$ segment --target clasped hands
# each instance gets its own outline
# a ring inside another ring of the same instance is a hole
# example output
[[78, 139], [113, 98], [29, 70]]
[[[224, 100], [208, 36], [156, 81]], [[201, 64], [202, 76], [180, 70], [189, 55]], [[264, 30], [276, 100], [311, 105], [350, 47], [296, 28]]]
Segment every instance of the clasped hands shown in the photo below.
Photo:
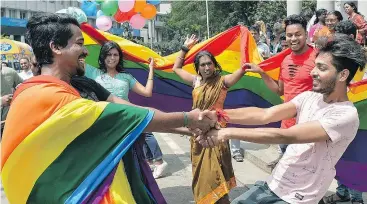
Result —
[[195, 140], [199, 143], [204, 147], [214, 147], [227, 140], [226, 138], [225, 129], [221, 129], [218, 121], [221, 118], [218, 118], [218, 114], [216, 110], [206, 110], [202, 111], [198, 109], [194, 109], [188, 113], [189, 121], [188, 127], [191, 132], [195, 138]]

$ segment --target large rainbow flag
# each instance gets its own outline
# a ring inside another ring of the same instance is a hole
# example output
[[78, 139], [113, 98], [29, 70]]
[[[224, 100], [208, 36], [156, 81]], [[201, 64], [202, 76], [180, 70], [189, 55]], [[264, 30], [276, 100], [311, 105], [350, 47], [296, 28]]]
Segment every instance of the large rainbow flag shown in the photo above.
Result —
[[153, 177], [150, 169], [143, 157], [138, 138], [153, 117], [153, 112], [146, 109], [104, 102], [98, 102], [82, 99], [77, 91], [65, 82], [50, 76], [37, 76], [23, 83], [15, 92], [10, 110], [8, 115], [1, 146], [1, 155], [2, 181], [6, 195], [10, 203], [20, 204], [27, 203], [120, 203], [124, 204], [143, 203], [166, 203]]
[[[153, 94], [152, 98], [145, 98], [132, 93], [130, 95], [130, 100], [134, 103], [139, 105], [153, 107], [165, 111], [175, 111], [190, 110], [192, 105], [192, 87], [184, 82], [176, 75], [171, 70], [178, 53], [163, 57], [150, 49], [114, 35], [105, 32], [99, 31], [87, 24], [82, 24], [82, 29], [85, 40], [85, 44], [89, 52], [87, 63], [95, 67], [99, 67], [97, 62], [101, 45], [106, 41], [111, 40], [117, 42], [123, 50], [125, 62], [124, 65], [127, 71], [131, 73], [140, 83], [145, 84], [147, 79], [147, 64], [149, 57], [154, 57], [157, 63], [155, 74]], [[193, 62], [195, 54], [203, 50], [207, 50], [214, 54], [217, 60], [222, 66], [224, 75], [231, 73], [239, 68], [243, 62], [247, 62], [258, 63], [273, 79], [278, 79], [279, 75], [279, 68], [282, 61], [291, 51], [286, 50], [273, 57], [263, 61], [256, 50], [256, 43], [246, 27], [242, 26], [236, 26], [196, 45], [192, 48], [186, 56], [183, 68], [191, 73], [195, 73]], [[367, 80], [361, 81], [364, 72], [358, 72], [354, 79], [356, 82], [350, 86], [349, 99], [353, 101], [358, 110], [360, 121], [360, 125], [358, 133], [356, 137], [337, 165], [337, 177], [340, 181], [348, 186], [361, 191], [367, 191], [367, 156], [367, 148], [364, 147], [367, 143]], [[269, 90], [258, 74], [247, 73], [236, 85], [230, 88], [225, 103], [225, 108], [232, 108], [253, 106], [265, 108], [278, 104], [282, 102], [282, 98]], [[274, 127], [279, 127], [280, 123], [269, 124]]]

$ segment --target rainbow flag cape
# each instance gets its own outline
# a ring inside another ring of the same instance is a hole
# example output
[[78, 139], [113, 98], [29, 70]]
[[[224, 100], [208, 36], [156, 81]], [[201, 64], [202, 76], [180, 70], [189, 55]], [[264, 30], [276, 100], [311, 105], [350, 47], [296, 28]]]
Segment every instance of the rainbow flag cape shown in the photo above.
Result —
[[[176, 75], [171, 70], [178, 53], [163, 57], [150, 49], [114, 35], [105, 32], [99, 31], [87, 24], [82, 24], [82, 29], [89, 55], [86, 60], [91, 66], [98, 67], [98, 60], [101, 44], [109, 40], [114, 41], [120, 45], [123, 50], [125, 62], [124, 65], [127, 71], [133, 75], [140, 83], [145, 84], [147, 79], [147, 65], [149, 57], [155, 58], [157, 65], [155, 72], [153, 95], [151, 98], [145, 98], [133, 93], [129, 97], [132, 102], [139, 105], [153, 107], [165, 111], [175, 111], [190, 110], [192, 105], [192, 87], [184, 82]], [[195, 56], [199, 51], [206, 50], [210, 51], [221, 65], [223, 69], [223, 75], [228, 74], [238, 69], [243, 63], [247, 62], [258, 63], [273, 79], [278, 79], [279, 75], [279, 67], [285, 56], [289, 55], [291, 50], [286, 50], [273, 57], [263, 61], [259, 55], [256, 48], [256, 43], [247, 28], [243, 26], [236, 26], [196, 45], [192, 48], [186, 56], [183, 68], [191, 73], [195, 73], [193, 62]], [[343, 183], [358, 190], [367, 191], [367, 157], [362, 155], [367, 155], [367, 148], [363, 147], [367, 144], [367, 80], [361, 81], [364, 72], [358, 72], [354, 79], [355, 83], [350, 86], [349, 99], [353, 101], [358, 110], [360, 121], [360, 126], [357, 136], [337, 165], [337, 178]], [[282, 98], [269, 90], [264, 83], [258, 74], [246, 73], [238, 83], [230, 88], [225, 103], [225, 108], [233, 108], [254, 106], [257, 107], [266, 108], [278, 104], [282, 102]], [[268, 125], [275, 127], [280, 127], [280, 122]]]
[[126, 203], [166, 203], [141, 152], [138, 140], [139, 136], [152, 119], [154, 113], [146, 109], [104, 102], [95, 102], [81, 98], [76, 90], [64, 82], [51, 76], [37, 76], [23, 83], [16, 91], [7, 119], [1, 146], [1, 155], [2, 181], [6, 195], [10, 203]]

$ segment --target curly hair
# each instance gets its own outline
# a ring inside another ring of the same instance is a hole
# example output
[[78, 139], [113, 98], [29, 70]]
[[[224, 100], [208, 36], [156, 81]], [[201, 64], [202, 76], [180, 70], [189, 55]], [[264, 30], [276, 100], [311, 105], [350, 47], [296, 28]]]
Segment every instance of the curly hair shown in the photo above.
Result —
[[335, 32], [338, 33], [349, 35], [353, 35], [355, 39], [356, 38], [357, 28], [353, 22], [349, 20], [345, 20], [347, 21], [342, 21], [337, 23], [335, 27]]
[[336, 68], [338, 73], [345, 69], [348, 69], [350, 73], [347, 79], [347, 86], [355, 75], [358, 69], [362, 71], [366, 64], [366, 56], [364, 51], [362, 48], [355, 40], [344, 34], [335, 34], [329, 42], [325, 46], [320, 48], [318, 55], [321, 53], [327, 53], [331, 54], [332, 58], [332, 63]]
[[42, 14], [37, 14], [31, 17], [28, 22], [26, 28], [26, 33], [25, 35], [26, 39], [30, 44], [33, 50], [35, 56], [39, 65], [41, 66], [45, 64], [53, 64], [53, 55], [52, 51], [50, 47], [50, 43], [53, 42], [57, 46], [63, 48], [67, 46], [69, 39], [73, 36], [73, 32], [70, 25], [74, 25], [80, 27], [76, 19], [71, 16], [67, 14], [60, 14], [44, 13], [40, 13]]
[[301, 25], [304, 29], [306, 32], [307, 26], [307, 22], [304, 17], [303, 17], [300, 15], [293, 14], [295, 15], [291, 15], [287, 17], [284, 21], [285, 25], [285, 28], [290, 25], [293, 25], [297, 24]]

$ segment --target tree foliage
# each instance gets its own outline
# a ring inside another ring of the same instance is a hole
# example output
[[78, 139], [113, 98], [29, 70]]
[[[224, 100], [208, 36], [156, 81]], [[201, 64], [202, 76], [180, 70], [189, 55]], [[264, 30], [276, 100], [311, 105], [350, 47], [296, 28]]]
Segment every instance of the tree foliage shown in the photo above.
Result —
[[[240, 24], [248, 26], [253, 25], [255, 21], [260, 20], [264, 21], [271, 28], [275, 22], [284, 19], [286, 15], [287, 2], [283, 0], [259, 1], [232, 1], [228, 0], [226, 1], [208, 1], [209, 21], [210, 29], [209, 27], [210, 37], [211, 37], [229, 28]], [[163, 35], [164, 42], [155, 45], [154, 48], [159, 50], [163, 55], [170, 54], [179, 50], [186, 36], [190, 34], [195, 34], [201, 39], [206, 39], [208, 36], [207, 32], [206, 3], [205, 1], [172, 1], [171, 6], [171, 13], [165, 16], [161, 19], [165, 24]], [[302, 10], [308, 9], [315, 10], [316, 6], [316, 0], [302, 1]]]

